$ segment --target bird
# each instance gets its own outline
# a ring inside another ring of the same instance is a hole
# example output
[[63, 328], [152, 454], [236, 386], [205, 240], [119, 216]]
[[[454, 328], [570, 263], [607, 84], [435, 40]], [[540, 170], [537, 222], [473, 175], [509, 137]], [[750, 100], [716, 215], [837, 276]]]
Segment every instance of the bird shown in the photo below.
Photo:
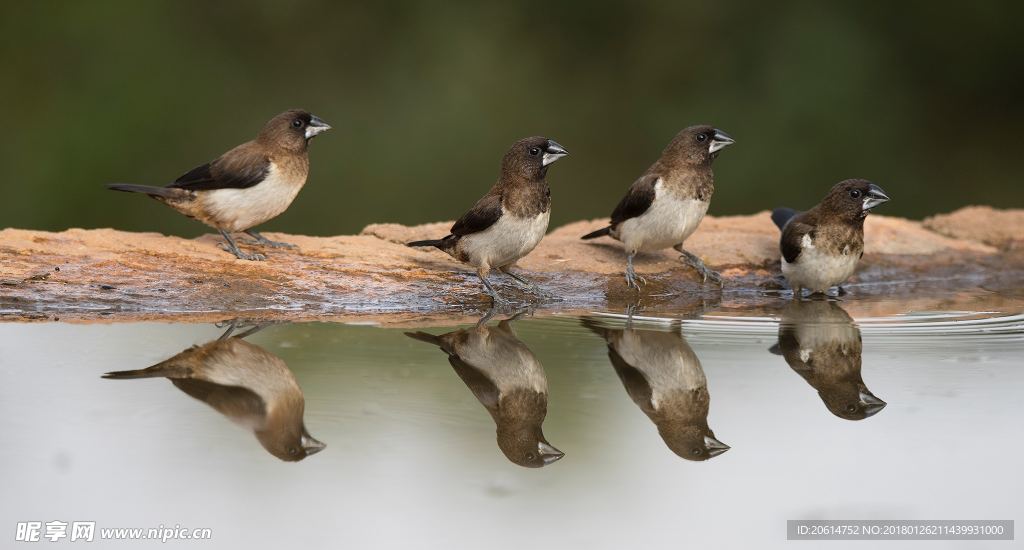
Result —
[[222, 247], [240, 259], [257, 261], [267, 259], [263, 254], [242, 252], [230, 233], [245, 232], [258, 244], [278, 248], [295, 248], [292, 244], [269, 240], [253, 228], [283, 213], [290, 205], [306, 182], [309, 171], [308, 147], [310, 139], [332, 128], [326, 122], [304, 110], [292, 109], [277, 115], [265, 124], [255, 139], [235, 147], [214, 160], [194, 168], [164, 187], [119, 183], [106, 185], [111, 190], [145, 194], [192, 218], [218, 230], [227, 243]]
[[413, 339], [435, 345], [448, 355], [449, 362], [457, 374], [478, 400], [489, 412], [495, 424], [498, 447], [509, 461], [520, 466], [534, 468], [547, 466], [561, 459], [565, 454], [547, 442], [542, 430], [542, 424], [546, 416], [548, 397], [548, 384], [544, 368], [531, 351], [514, 333], [511, 324], [518, 315], [501, 321], [494, 326], [486, 325], [494, 311], [493, 309], [473, 327], [436, 335], [423, 332], [410, 332], [404, 333]]
[[500, 174], [496, 183], [473, 207], [454, 223], [448, 236], [441, 239], [413, 241], [406, 244], [411, 247], [436, 247], [456, 259], [476, 268], [476, 273], [495, 304], [504, 305], [508, 303], [492, 286], [487, 277], [491, 269], [496, 269], [510, 276], [517, 282], [531, 289], [537, 288], [530, 281], [511, 271], [511, 265], [531, 252], [543, 238], [547, 230], [550, 216], [550, 189], [546, 180], [547, 172], [551, 164], [568, 155], [568, 151], [556, 141], [535, 135], [515, 142], [503, 157]]
[[680, 332], [635, 329], [628, 326], [624, 329], [609, 328], [591, 319], [584, 319], [583, 325], [606, 340], [610, 361], [631, 399], [649, 418], [656, 426], [661, 437], [670, 450], [682, 458], [693, 461], [704, 461], [726, 452], [730, 447], [717, 439], [707, 423], [710, 401], [706, 378], [699, 359]]
[[875, 396], [866, 386], [861, 376], [862, 356], [862, 342], [860, 330], [846, 311], [833, 301], [828, 300], [790, 301], [782, 311], [778, 332], [778, 343], [769, 349], [773, 354], [782, 355], [789, 366], [816, 390], [829, 411], [836, 416], [848, 420], [861, 420], [877, 414], [887, 403]]
[[882, 188], [866, 179], [847, 179], [836, 184], [818, 205], [803, 213], [787, 208], [774, 209], [770, 217], [781, 232], [780, 244], [782, 272], [793, 290], [793, 299], [800, 299], [805, 288], [813, 294], [825, 294], [833, 286], [841, 284], [852, 275], [864, 250], [864, 220], [872, 209], [891, 200]]
[[270, 454], [284, 461], [299, 461], [324, 449], [326, 445], [311, 436], [304, 423], [304, 395], [292, 373], [283, 360], [260, 347], [244, 340], [253, 330], [234, 336], [230, 336], [235, 327], [233, 323], [219, 339], [202, 345], [193, 346], [170, 358], [144, 369], [108, 372], [102, 376], [108, 379], [167, 378], [175, 386], [186, 394], [207, 404], [234, 422], [253, 431], [258, 441]]
[[584, 241], [608, 235], [622, 243], [627, 254], [626, 279], [627, 285], [640, 291], [638, 280], [646, 284], [644, 278], [636, 274], [633, 265], [634, 256], [639, 252], [656, 250], [672, 247], [681, 254], [681, 259], [696, 270], [705, 283], [709, 278], [721, 285], [723, 281], [718, 273], [706, 267], [701, 259], [683, 248], [684, 241], [697, 229], [709, 206], [714, 189], [712, 163], [722, 149], [733, 144], [735, 140], [724, 132], [709, 125], [696, 125], [681, 130], [666, 147], [659, 158], [632, 185], [612, 213], [609, 225], [583, 236]]

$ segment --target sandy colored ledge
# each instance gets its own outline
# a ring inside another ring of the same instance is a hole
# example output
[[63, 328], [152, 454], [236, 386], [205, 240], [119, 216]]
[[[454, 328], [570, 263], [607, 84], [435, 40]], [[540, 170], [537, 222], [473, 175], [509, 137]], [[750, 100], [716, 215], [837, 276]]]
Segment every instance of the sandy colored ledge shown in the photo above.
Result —
[[[239, 261], [217, 247], [219, 239], [210, 234], [193, 240], [151, 233], [130, 233], [107, 229], [71, 229], [58, 233], [13, 229], [0, 230], [0, 319], [12, 321], [37, 319], [124, 320], [152, 319], [205, 321], [235, 317], [288, 320], [322, 319], [410, 323], [439, 317], [472, 316], [490, 305], [473, 273], [437, 250], [412, 249], [401, 244], [409, 240], [444, 236], [451, 221], [410, 227], [393, 224], [373, 224], [355, 236], [315, 237], [272, 233], [272, 238], [298, 244], [299, 250], [262, 250], [269, 258], [263, 262]], [[993, 297], [975, 289], [1019, 289], [1024, 278], [1024, 254], [1018, 240], [1024, 236], [1024, 211], [971, 207], [920, 222], [873, 214], [866, 223], [866, 254], [850, 286], [852, 301], [891, 295], [961, 297], [972, 305]], [[679, 310], [697, 304], [725, 307], [780, 299], [765, 293], [779, 272], [778, 233], [765, 211], [749, 216], [708, 217], [686, 245], [727, 278], [725, 289], [702, 285], [671, 251], [638, 256], [636, 269], [648, 279], [643, 299], [645, 307]], [[531, 303], [541, 311], [581, 311], [620, 307], [637, 299], [626, 289], [622, 275], [624, 257], [619, 244], [607, 238], [583, 242], [579, 236], [600, 226], [603, 220], [576, 222], [554, 229], [533, 253], [519, 263], [520, 272], [536, 281], [548, 297], [530, 295], [499, 274], [494, 276], [500, 292], [521, 303]]]

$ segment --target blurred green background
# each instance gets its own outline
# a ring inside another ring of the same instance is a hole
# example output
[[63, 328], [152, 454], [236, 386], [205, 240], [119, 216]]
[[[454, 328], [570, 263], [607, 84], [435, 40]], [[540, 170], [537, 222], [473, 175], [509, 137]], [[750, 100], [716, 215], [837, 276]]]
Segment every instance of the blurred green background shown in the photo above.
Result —
[[0, 225], [31, 228], [104, 227], [196, 235], [210, 230], [144, 197], [104, 191], [106, 181], [163, 184], [254, 135], [266, 119], [287, 107], [306, 107], [336, 127], [311, 145], [311, 179], [290, 210], [263, 228], [322, 235], [356, 232], [370, 222], [420, 223], [457, 217], [493, 184], [501, 155], [513, 140], [538, 133], [558, 140], [573, 153], [549, 172], [554, 202], [552, 224], [608, 215], [624, 191], [681, 127], [706, 121], [732, 134], [738, 142], [718, 159], [712, 214], [746, 213], [781, 205], [809, 207], [838, 179], [866, 176], [882, 185], [894, 199], [880, 213], [921, 217], [971, 203], [1024, 207], [1020, 160], [1024, 89], [1021, 2], [978, 2], [947, 5], [929, 2], [775, 3], [542, 1], [490, 3], [397, 1], [377, 2], [129, 2], [73, 1], [5, 2], [0, 20], [0, 98], [7, 114], [0, 138]]

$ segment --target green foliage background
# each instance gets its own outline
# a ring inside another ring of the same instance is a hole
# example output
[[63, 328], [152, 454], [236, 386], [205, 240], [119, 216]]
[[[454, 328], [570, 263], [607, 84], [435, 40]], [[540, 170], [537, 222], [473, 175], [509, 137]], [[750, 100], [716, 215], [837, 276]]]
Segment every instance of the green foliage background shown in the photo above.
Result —
[[493, 183], [501, 154], [514, 139], [539, 133], [558, 140], [573, 153], [550, 172], [554, 203], [552, 224], [607, 215], [624, 190], [682, 126], [710, 122], [738, 139], [716, 162], [716, 191], [711, 214], [746, 213], [781, 205], [810, 206], [838, 179], [866, 176], [882, 185], [894, 199], [882, 213], [920, 217], [971, 203], [1024, 207], [1020, 162], [1024, 99], [1024, 10], [1019, 2], [664, 2], [542, 1], [494, 3], [402, 0], [363, 2], [43, 1], [4, 4], [0, 21], [0, 99], [5, 110], [0, 141], [0, 225], [35, 228], [104, 227], [195, 235], [208, 230], [148, 199], [104, 191], [104, 182], [164, 183], [254, 135], [265, 119], [286, 108], [304, 106], [334, 125], [335, 130], [313, 141], [311, 179], [290, 210], [264, 228], [323, 235], [355, 232], [371, 221], [415, 223], [455, 218]]

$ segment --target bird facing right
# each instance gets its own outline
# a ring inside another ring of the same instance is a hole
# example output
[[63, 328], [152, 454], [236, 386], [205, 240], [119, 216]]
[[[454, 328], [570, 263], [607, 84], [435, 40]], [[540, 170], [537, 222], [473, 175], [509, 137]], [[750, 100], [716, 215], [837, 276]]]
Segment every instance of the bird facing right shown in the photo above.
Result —
[[279, 248], [294, 248], [295, 245], [269, 240], [253, 228], [285, 212], [306, 182], [309, 171], [308, 147], [310, 140], [332, 127], [307, 111], [295, 109], [283, 112], [266, 123], [255, 139], [239, 145], [212, 161], [192, 169], [165, 187], [130, 184], [110, 184], [107, 188], [118, 191], [146, 194], [187, 216], [202, 222], [218, 230], [225, 240], [225, 250], [244, 260], [264, 260], [265, 255], [242, 252], [230, 233], [245, 232], [258, 244]]
[[687, 460], [704, 461], [726, 452], [730, 447], [717, 439], [707, 423], [710, 401], [706, 378], [699, 359], [678, 329], [673, 331], [641, 330], [632, 328], [628, 323], [625, 329], [608, 328], [591, 319], [584, 319], [583, 325], [604, 338], [607, 344], [609, 359], [630, 397], [655, 425], [665, 444], [677, 455]]
[[867, 387], [862, 378], [862, 343], [861, 332], [850, 315], [832, 300], [800, 300], [789, 302], [782, 311], [778, 332], [778, 343], [770, 348], [771, 353], [783, 356], [788, 365], [814, 388], [830, 412], [836, 416], [848, 420], [862, 420], [876, 414], [886, 406], [886, 402], [875, 396]]
[[102, 377], [113, 379], [166, 378], [183, 392], [207, 404], [228, 418], [252, 431], [262, 446], [270, 453], [281, 460], [292, 462], [299, 461], [324, 449], [326, 445], [311, 436], [304, 425], [304, 395], [292, 373], [283, 360], [262, 348], [241, 339], [259, 329], [252, 329], [236, 336], [230, 336], [236, 325], [232, 324], [218, 340], [198, 346], [193, 346], [170, 358], [145, 369], [109, 372]]
[[538, 136], [518, 140], [504, 155], [498, 180], [487, 193], [451, 227], [450, 234], [443, 238], [415, 241], [406, 244], [411, 247], [435, 247], [460, 261], [475, 266], [477, 274], [495, 304], [509, 303], [492, 286], [487, 277], [491, 269], [497, 269], [527, 287], [535, 288], [533, 284], [510, 270], [513, 264], [531, 252], [539, 243], [547, 231], [551, 209], [550, 189], [546, 180], [547, 172], [551, 164], [569, 154], [557, 141]]
[[448, 357], [449, 363], [478, 400], [490, 413], [495, 423], [498, 447], [508, 460], [520, 466], [535, 468], [547, 466], [561, 459], [565, 455], [548, 442], [541, 428], [547, 412], [548, 384], [544, 368], [523, 341], [519, 339], [510, 325], [518, 316], [501, 321], [495, 327], [487, 324], [495, 310], [491, 310], [475, 327], [458, 330], [440, 335], [434, 335], [424, 332], [406, 332], [408, 337], [438, 346]]
[[722, 280], [719, 274], [707, 268], [701, 259], [683, 248], [684, 241], [697, 229], [709, 206], [714, 187], [712, 163], [722, 149], [734, 143], [733, 139], [722, 131], [706, 125], [687, 127], [679, 132], [664, 150], [659, 158], [640, 178], [635, 181], [612, 213], [610, 225], [581, 237], [586, 240], [607, 235], [623, 243], [627, 255], [626, 278], [627, 286], [640, 290], [637, 280], [646, 282], [634, 272], [633, 258], [639, 251], [652, 251], [672, 247], [682, 255], [681, 259], [696, 270], [705, 282], [710, 279], [721, 284]]
[[788, 208], [775, 209], [772, 213], [772, 220], [782, 231], [780, 243], [782, 271], [793, 290], [793, 299], [800, 299], [804, 288], [815, 294], [824, 294], [833, 286], [841, 284], [852, 275], [864, 250], [864, 220], [872, 209], [890, 200], [889, 196], [877, 185], [865, 179], [848, 179], [836, 184], [822, 201], [810, 210], [800, 213]]

